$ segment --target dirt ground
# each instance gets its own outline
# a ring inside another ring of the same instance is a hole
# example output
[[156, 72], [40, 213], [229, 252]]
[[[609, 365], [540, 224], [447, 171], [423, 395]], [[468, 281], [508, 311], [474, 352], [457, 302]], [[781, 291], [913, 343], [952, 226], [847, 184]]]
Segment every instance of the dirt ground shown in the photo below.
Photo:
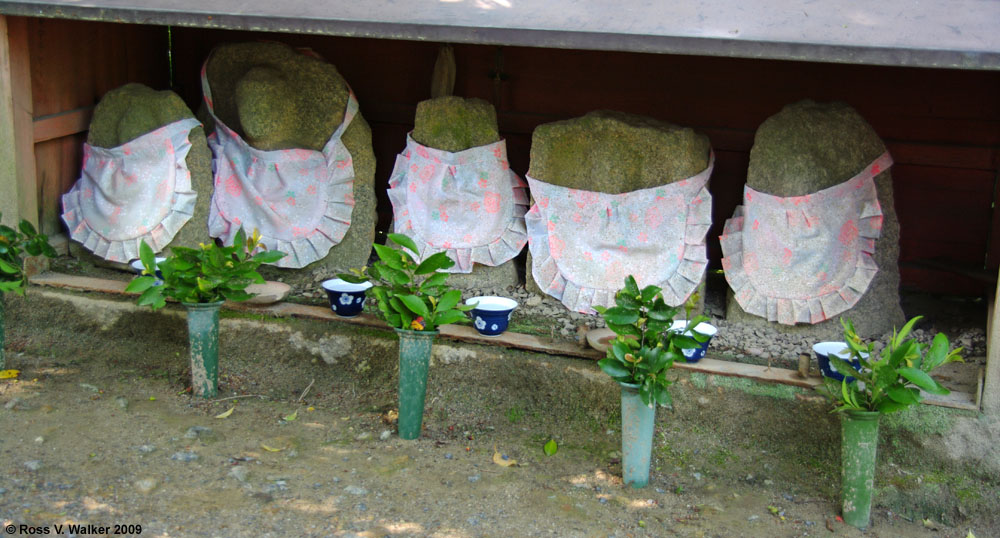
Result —
[[[659, 409], [650, 485], [640, 490], [623, 486], [620, 477], [620, 423], [616, 388], [590, 362], [439, 341], [429, 380], [424, 433], [418, 441], [399, 440], [391, 420], [395, 404], [395, 335], [334, 323], [259, 319], [243, 314], [228, 314], [222, 321], [220, 396], [212, 402], [190, 397], [185, 328], [180, 309], [154, 314], [125, 302], [94, 295], [31, 291], [27, 299], [7, 298], [8, 367], [20, 370], [19, 379], [0, 382], [0, 519], [10, 536], [69, 533], [69, 525], [93, 525], [75, 535], [137, 535], [148, 536], [702, 536], [706, 537], [869, 536], [1000, 537], [996, 508], [997, 480], [918, 468], [902, 454], [923, 457], [919, 447], [909, 443], [880, 456], [880, 494], [906, 509], [896, 511], [877, 501], [870, 530], [861, 532], [837, 521], [839, 429], [826, 403], [798, 389], [748, 389], [678, 372], [674, 410]], [[937, 479], [938, 505], [907, 496]], [[542, 446], [554, 438], [558, 452], [546, 457]], [[516, 467], [495, 464], [496, 453], [514, 460]]]

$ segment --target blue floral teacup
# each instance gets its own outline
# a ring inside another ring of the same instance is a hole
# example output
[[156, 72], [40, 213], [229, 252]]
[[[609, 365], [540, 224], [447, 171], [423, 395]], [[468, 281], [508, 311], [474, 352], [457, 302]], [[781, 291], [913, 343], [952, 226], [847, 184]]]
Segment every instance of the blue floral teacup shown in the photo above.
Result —
[[507, 298], [495, 296], [482, 296], [466, 299], [465, 304], [474, 306], [470, 313], [473, 321], [473, 325], [479, 333], [485, 336], [494, 337], [498, 336], [506, 330], [513, 311], [518, 305], [517, 301]]
[[330, 304], [332, 309], [335, 314], [341, 317], [350, 318], [356, 317], [361, 313], [365, 303], [365, 291], [373, 286], [371, 282], [365, 282], [357, 284], [347, 282], [339, 278], [322, 281], [322, 286], [327, 293]]

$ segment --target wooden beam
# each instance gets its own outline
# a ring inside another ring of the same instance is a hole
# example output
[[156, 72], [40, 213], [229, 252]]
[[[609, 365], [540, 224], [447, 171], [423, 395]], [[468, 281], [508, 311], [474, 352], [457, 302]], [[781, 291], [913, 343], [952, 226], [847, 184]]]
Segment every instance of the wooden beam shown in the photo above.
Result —
[[33, 123], [33, 140], [35, 144], [50, 140], [64, 137], [87, 131], [95, 108], [91, 106], [34, 118]]
[[4, 221], [10, 225], [24, 218], [38, 227], [38, 199], [33, 140], [31, 136], [33, 103], [32, 98], [30, 64], [26, 18], [0, 16], [0, 210], [4, 215]]
[[[497, 337], [484, 337], [471, 327], [462, 325], [444, 325], [439, 328], [441, 338], [485, 345], [494, 345], [556, 355], [569, 356], [595, 360], [602, 358], [604, 354], [590, 348], [571, 342], [511, 332], [506, 332]], [[822, 384], [822, 378], [815, 376], [803, 378], [794, 370], [715, 359], [708, 356], [695, 364], [677, 363], [674, 368], [705, 374], [745, 378], [760, 382], [775, 383], [810, 389]], [[385, 330], [391, 329], [383, 321], [369, 314], [362, 314], [354, 318], [342, 318], [335, 315], [329, 307], [305, 305], [284, 302], [265, 305], [227, 302], [224, 307], [229, 310], [252, 312], [275, 317], [296, 317], [332, 321]], [[37, 285], [124, 295], [127, 282], [49, 272], [31, 277], [30, 283]], [[971, 410], [978, 410], [975, 394], [954, 391], [945, 398], [923, 393], [925, 404]]]

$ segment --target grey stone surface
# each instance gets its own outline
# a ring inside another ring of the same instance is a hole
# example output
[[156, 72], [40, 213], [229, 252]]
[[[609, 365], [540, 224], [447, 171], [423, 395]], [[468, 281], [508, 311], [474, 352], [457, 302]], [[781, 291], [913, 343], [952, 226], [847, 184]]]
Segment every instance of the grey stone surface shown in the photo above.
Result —
[[[97, 105], [89, 128], [88, 143], [96, 147], [111, 148], [119, 146], [170, 123], [195, 116], [179, 96], [169, 90], [157, 91], [143, 85], [132, 83], [107, 92]], [[186, 162], [191, 173], [192, 186], [197, 194], [194, 215], [181, 229], [167, 247], [165, 253], [173, 246], [196, 248], [198, 244], [210, 240], [207, 229], [207, 220], [213, 187], [212, 166], [212, 156], [202, 127], [195, 127], [188, 136], [192, 146], [186, 158]], [[127, 268], [122, 264], [108, 262], [94, 255], [77, 242], [70, 240], [70, 248], [73, 255], [90, 263], [121, 268]]]
[[[272, 42], [253, 42], [222, 45], [214, 50], [207, 66], [207, 75], [211, 87], [216, 116], [258, 149], [266, 150], [300, 148], [320, 150], [342, 122], [348, 99], [348, 85], [333, 65], [316, 57], [301, 53], [284, 44]], [[355, 206], [352, 213], [352, 223], [343, 241], [331, 249], [325, 258], [299, 270], [267, 267], [261, 272], [269, 279], [280, 278], [290, 284], [311, 284], [317, 272], [330, 276], [353, 267], [360, 268], [367, 263], [374, 237], [376, 219], [374, 186], [375, 162], [369, 125], [359, 112], [341, 138], [351, 154], [356, 176], [354, 182]]]
[[[664, 185], [693, 176], [705, 169], [709, 162], [710, 144], [708, 137], [693, 130], [646, 117], [613, 111], [595, 111], [581, 117], [537, 126], [533, 134], [528, 175], [541, 181], [566, 187], [616, 194]], [[528, 290], [537, 294], [544, 294], [531, 277], [532, 256], [527, 254], [526, 285]]]
[[[495, 110], [492, 104], [480, 99], [468, 99], [452, 96], [446, 96], [423, 101], [418, 104], [412, 137], [415, 141], [426, 146], [450, 152], [456, 152], [500, 141]], [[471, 272], [466, 274], [452, 274], [447, 281], [449, 285], [465, 290], [486, 287], [503, 288], [519, 284], [518, 261], [517, 257], [499, 266], [493, 267], [476, 264]]]
[[[843, 103], [817, 103], [807, 100], [786, 106], [777, 114], [769, 118], [758, 128], [750, 157], [747, 184], [756, 190], [779, 196], [799, 196], [818, 191], [843, 182], [852, 177], [885, 151], [885, 146], [872, 127], [851, 107]], [[865, 338], [877, 337], [905, 323], [899, 297], [899, 226], [894, 204], [891, 174], [888, 170], [876, 176], [875, 181], [884, 217], [883, 226], [874, 257], [879, 269], [868, 290], [855, 306], [842, 314], [852, 320], [859, 335]], [[783, 332], [809, 337], [820, 337], [833, 333], [842, 334], [838, 319], [833, 319], [814, 325], [785, 326], [745, 313], [736, 301], [730, 289], [727, 298], [726, 319], [760, 325], [770, 325]]]

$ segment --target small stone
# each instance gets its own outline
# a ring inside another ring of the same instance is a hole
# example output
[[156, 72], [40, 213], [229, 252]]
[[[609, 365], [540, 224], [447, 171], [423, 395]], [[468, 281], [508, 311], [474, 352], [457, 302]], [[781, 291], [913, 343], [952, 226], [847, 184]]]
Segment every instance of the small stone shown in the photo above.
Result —
[[474, 517], [471, 517], [467, 518], [467, 523], [471, 526], [477, 526], [480, 522], [478, 518]]
[[745, 478], [745, 479], [747, 482], [751, 482], [755, 479], [754, 475], [750, 474], [748, 474]]
[[605, 497], [601, 497], [600, 496], [599, 501], [602, 504], [606, 504], [608, 503], [608, 499]]
[[198, 426], [191, 426], [187, 431], [183, 437], [190, 439], [195, 439], [200, 437], [204, 434], [210, 434], [212, 431], [212, 429], [208, 427]]
[[361, 441], [371, 439], [372, 435], [370, 432], [362, 432], [356, 436], [356, 440]]
[[385, 441], [389, 439], [390, 439], [392, 433], [391, 430], [383, 430], [380, 435], [380, 440]]
[[142, 493], [147, 494], [151, 492], [156, 488], [158, 484], [157, 480], [150, 478], [146, 478], [140, 480], [135, 483], [136, 488]]
[[24, 462], [24, 466], [30, 471], [35, 472], [41, 469], [43, 463], [39, 460], [32, 460]]
[[767, 486], [771, 486], [774, 484], [773, 480], [767, 479], [766, 478], [763, 482], [764, 485]]
[[538, 306], [543, 302], [540, 296], [532, 294], [525, 302], [526, 305], [531, 307]]
[[697, 472], [696, 472], [691, 475], [698, 481], [700, 481], [702, 478], [702, 474]]
[[97, 387], [91, 384], [85, 383], [79, 383], [78, 385], [82, 388], [89, 391], [97, 393], [101, 390]]
[[136, 449], [140, 452], [146, 454], [151, 453], [156, 450], [156, 447], [152, 445], [141, 445]]
[[481, 477], [481, 475], [480, 474], [476, 474], [474, 475], [468, 476], [468, 480], [470, 483], [474, 483], [479, 481]]
[[199, 455], [197, 453], [181, 451], [174, 454], [170, 456], [170, 459], [183, 462], [190, 462], [195, 461], [199, 459]]
[[34, 441], [36, 444], [40, 444], [44, 443], [44, 438], [41, 436], [39, 436], [35, 438]]
[[243, 466], [235, 466], [230, 469], [229, 475], [236, 479], [240, 482], [246, 482], [249, 474], [249, 469]]
[[114, 400], [121, 409], [127, 409], [129, 405], [129, 404], [128, 400], [124, 397], [119, 396]]
[[444, 459], [452, 460], [454, 457], [452, 453], [446, 453], [444, 457], [446, 458]]
[[7, 491], [7, 489], [5, 488], [0, 488], [0, 495], [2, 495], [6, 493]]
[[697, 403], [701, 406], [706, 406], [712, 402], [709, 398], [703, 396], [699, 396], [697, 399]]
[[367, 511], [367, 507], [365, 503], [360, 503], [356, 505], [355, 509], [360, 512], [363, 512]]
[[751, 522], [758, 520], [760, 516], [758, 515], [752, 515], [747, 518], [747, 519], [750, 523]]
[[368, 490], [359, 486], [351, 485], [344, 488], [344, 491], [350, 494], [355, 495], [364, 495], [368, 494]]

